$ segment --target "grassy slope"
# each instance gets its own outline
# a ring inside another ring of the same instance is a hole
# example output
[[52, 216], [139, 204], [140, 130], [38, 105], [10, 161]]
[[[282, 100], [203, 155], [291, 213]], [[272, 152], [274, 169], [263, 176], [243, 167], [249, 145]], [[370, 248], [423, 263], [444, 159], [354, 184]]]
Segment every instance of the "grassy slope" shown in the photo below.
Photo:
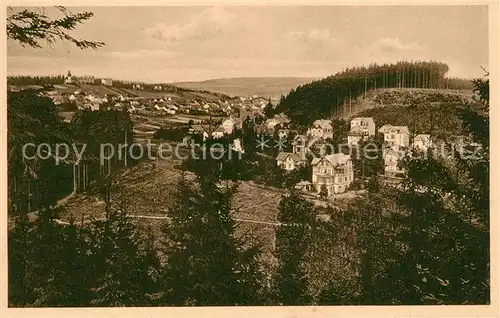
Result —
[[[118, 202], [125, 205], [128, 213], [136, 215], [164, 216], [168, 214], [168, 209], [172, 201], [172, 194], [179, 177], [180, 171], [174, 167], [177, 162], [170, 160], [160, 160], [158, 169], [155, 162], [145, 162], [124, 172], [119, 178], [119, 185], [112, 197]], [[279, 189], [269, 188], [264, 188], [251, 182], [242, 182], [234, 198], [233, 203], [236, 218], [255, 220], [259, 221], [276, 222], [279, 201], [282, 193]], [[78, 221], [85, 219], [102, 217], [104, 212], [104, 204], [98, 197], [92, 194], [81, 194], [69, 199], [65, 212], [61, 214], [61, 218], [67, 220], [72, 216]], [[238, 232], [242, 234], [251, 229], [256, 234], [261, 232], [265, 236], [266, 250], [269, 250], [270, 236], [274, 234], [272, 226], [242, 224]], [[155, 222], [147, 219], [148, 223]]]
[[231, 78], [215, 79], [197, 82], [183, 82], [173, 83], [173, 85], [184, 88], [199, 90], [205, 90], [217, 92], [235, 96], [243, 96], [256, 95], [266, 97], [270, 97], [275, 99], [279, 98], [281, 94], [286, 94], [292, 89], [300, 85], [316, 80], [318, 78], [286, 77], [248, 77], [246, 78]]
[[[175, 188], [180, 172], [175, 166], [176, 162], [170, 160], [159, 161], [159, 167], [153, 162], [145, 162], [122, 173], [118, 187], [111, 199], [121, 202], [126, 206], [127, 213], [137, 215], [166, 216], [172, 201], [172, 194]], [[306, 263], [311, 276], [311, 291], [316, 293], [327, 284], [331, 278], [335, 278], [343, 288], [347, 289], [355, 278], [354, 269], [345, 264], [344, 253], [353, 254], [352, 245], [344, 242], [340, 246], [332, 237], [325, 237], [320, 239], [319, 245], [313, 249], [320, 252]], [[258, 185], [252, 182], [241, 182], [232, 202], [235, 218], [269, 222], [276, 222], [280, 199], [283, 191], [280, 189]], [[236, 229], [236, 234], [240, 236], [247, 235], [246, 243], [260, 245], [263, 251], [262, 257], [266, 269], [274, 263], [272, 252], [275, 236], [275, 226], [268, 224], [257, 224], [249, 222], [237, 222]], [[77, 222], [83, 219], [100, 218], [104, 216], [104, 204], [95, 194], [80, 194], [70, 199], [65, 207], [66, 211], [61, 214], [61, 219], [68, 220], [72, 215]], [[154, 232], [156, 239], [155, 244], [160, 245], [159, 235], [161, 226], [164, 220], [152, 219], [133, 219], [142, 233]], [[190, 174], [188, 178], [194, 177]]]

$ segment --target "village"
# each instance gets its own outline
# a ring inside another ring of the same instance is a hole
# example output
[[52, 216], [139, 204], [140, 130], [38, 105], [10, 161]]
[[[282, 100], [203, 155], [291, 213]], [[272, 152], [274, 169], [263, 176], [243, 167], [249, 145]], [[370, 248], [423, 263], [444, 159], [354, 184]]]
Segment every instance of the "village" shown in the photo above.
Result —
[[[352, 155], [363, 155], [360, 151], [359, 147], [361, 143], [375, 142], [378, 137], [382, 142], [382, 149], [374, 149], [380, 153], [381, 158], [368, 158], [372, 160], [382, 160], [382, 171], [376, 176], [388, 184], [398, 185], [403, 179], [405, 171], [401, 164], [401, 160], [411, 151], [424, 154], [444, 143], [448, 145], [450, 151], [459, 150], [466, 145], [478, 146], [469, 142], [468, 136], [453, 136], [452, 140], [440, 141], [429, 134], [421, 133], [412, 133], [407, 126], [397, 126], [386, 123], [377, 129], [373, 118], [367, 117], [356, 117], [351, 119], [346, 143], [337, 145], [332, 144], [334, 127], [331, 120], [323, 119], [314, 121], [304, 134], [300, 134], [291, 127], [291, 121], [285, 114], [278, 114], [271, 118], [264, 119], [262, 114], [241, 111], [242, 116], [225, 118], [220, 125], [215, 127], [210, 131], [202, 124], [191, 125], [188, 136], [182, 141], [187, 143], [191, 135], [197, 135], [204, 140], [210, 137], [213, 139], [226, 138], [232, 134], [234, 129], [241, 129], [244, 119], [250, 120], [254, 123], [255, 134], [261, 138], [277, 138], [285, 144], [287, 140], [291, 141], [291, 151], [280, 151], [275, 158], [276, 163], [286, 174], [305, 166], [311, 166], [309, 180], [303, 180], [296, 184], [294, 188], [305, 193], [314, 194], [332, 199], [336, 196], [351, 191], [356, 192], [352, 186], [355, 180]], [[233, 139], [233, 149], [244, 152], [240, 139]], [[314, 154], [313, 149], [318, 151]]]
[[[204, 115], [211, 114], [224, 115], [229, 114], [236, 109], [243, 108], [255, 110], [263, 109], [267, 104], [271, 102], [269, 98], [260, 97], [255, 95], [244, 97], [232, 97], [221, 94], [200, 94], [197, 99], [187, 94], [186, 98], [181, 97], [186, 90], [164, 84], [147, 84], [128, 81], [119, 81], [108, 78], [99, 78], [92, 76], [74, 76], [69, 70], [64, 79], [64, 84], [57, 84], [45, 92], [46, 96], [51, 98], [55, 104], [70, 110], [90, 110], [94, 111], [110, 109], [120, 110], [139, 115], [152, 116], [172, 115], [181, 114]], [[9, 85], [10, 90], [15, 91], [20, 89]]]
[[[255, 135], [263, 140], [275, 138], [282, 144], [274, 155], [276, 164], [286, 175], [302, 167], [310, 167], [308, 178], [297, 183], [294, 188], [300, 192], [330, 200], [342, 194], [362, 190], [364, 186], [354, 186], [356, 180], [353, 155], [360, 156], [359, 145], [382, 140], [382, 148], [379, 153], [381, 157], [372, 160], [382, 160], [382, 168], [376, 177], [387, 184], [400, 185], [405, 173], [400, 163], [405, 154], [412, 150], [426, 153], [431, 148], [442, 142], [424, 132], [411, 132], [407, 126], [384, 124], [377, 129], [374, 119], [370, 117], [354, 117], [349, 120], [348, 131], [342, 133], [346, 137], [341, 144], [333, 144], [335, 126], [331, 119], [317, 119], [305, 130], [302, 126], [298, 129], [286, 115], [282, 113], [266, 116], [266, 106], [268, 111], [275, 107], [276, 101], [257, 96], [239, 97], [221, 96], [217, 99], [203, 98], [182, 99], [167, 85], [147, 85], [140, 83], [115, 81], [109, 78], [96, 78], [92, 76], [74, 76], [69, 71], [64, 81], [64, 89], [54, 88], [43, 93], [57, 105], [62, 106], [61, 114], [69, 123], [71, 116], [65, 116], [68, 105], [72, 105], [77, 110], [97, 111], [102, 110], [116, 110], [129, 112], [134, 125], [134, 141], [145, 142], [154, 136], [156, 131], [163, 129], [174, 129], [181, 126], [188, 127], [187, 133], [182, 140], [182, 144], [187, 145], [195, 141], [201, 141], [233, 138], [231, 142], [231, 149], [243, 153], [247, 147], [259, 147], [259, 145], [244, 145], [240, 137], [234, 135], [236, 130], [241, 130], [245, 121], [251, 122]], [[456, 148], [461, 147], [468, 141], [468, 136], [454, 136], [453, 140], [446, 142]], [[137, 94], [149, 90], [151, 94]]]

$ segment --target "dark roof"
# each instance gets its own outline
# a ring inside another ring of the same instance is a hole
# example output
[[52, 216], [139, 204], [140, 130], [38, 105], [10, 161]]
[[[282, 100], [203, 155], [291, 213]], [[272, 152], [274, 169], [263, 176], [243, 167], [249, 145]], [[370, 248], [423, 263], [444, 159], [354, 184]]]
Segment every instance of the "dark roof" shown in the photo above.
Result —
[[287, 158], [291, 156], [292, 160], [296, 162], [301, 161], [303, 161], [299, 155], [294, 153], [286, 152], [280, 152], [276, 158], [276, 160], [283, 161], [287, 159]]

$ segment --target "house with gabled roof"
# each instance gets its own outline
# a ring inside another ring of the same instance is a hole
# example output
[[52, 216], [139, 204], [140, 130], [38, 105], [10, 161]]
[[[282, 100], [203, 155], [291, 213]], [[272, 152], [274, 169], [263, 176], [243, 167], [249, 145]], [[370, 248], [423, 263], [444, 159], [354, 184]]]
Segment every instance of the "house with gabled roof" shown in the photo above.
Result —
[[214, 139], [222, 138], [226, 133], [226, 129], [221, 125], [222, 126], [217, 127], [211, 134]]
[[314, 158], [311, 163], [312, 167], [312, 183], [318, 193], [319, 193], [324, 186], [327, 191], [328, 195], [346, 192], [354, 179], [353, 167], [351, 157], [348, 155], [342, 153], [338, 153], [325, 156], [321, 158]]
[[307, 135], [305, 135], [299, 134], [295, 136], [292, 142], [292, 152], [296, 154], [301, 154], [305, 152], [307, 147], [307, 143], [308, 139], [309, 139]]
[[294, 187], [294, 189], [298, 191], [307, 192], [311, 191], [312, 187], [312, 183], [308, 181], [303, 181], [305, 180], [298, 182]]
[[305, 164], [306, 161], [301, 158], [298, 154], [287, 152], [280, 152], [276, 158], [277, 164], [280, 167], [285, 170], [289, 171], [293, 170], [297, 168], [301, 165]]
[[288, 129], [283, 129], [283, 128], [278, 131], [278, 137], [282, 139], [286, 139], [290, 133], [290, 130]]
[[432, 142], [430, 134], [419, 134], [415, 136], [413, 140], [413, 148], [422, 151], [426, 151], [432, 146]]
[[356, 117], [351, 120], [350, 125], [350, 131], [348, 134], [348, 145], [357, 145], [361, 141], [365, 141], [368, 137], [375, 136], [376, 131], [375, 130], [375, 124], [373, 118], [369, 117]]
[[384, 135], [384, 142], [392, 146], [405, 147], [409, 147], [409, 130], [407, 126], [394, 126], [387, 124], [379, 128], [378, 132]]
[[401, 160], [404, 156], [404, 151], [397, 146], [393, 146], [387, 148], [383, 150], [384, 168], [385, 175], [392, 176], [398, 174], [402, 174], [406, 171], [399, 165]]
[[282, 128], [288, 127], [290, 120], [286, 115], [282, 114], [278, 114], [271, 118], [266, 120], [266, 122], [265, 122], [268, 127], [268, 128], [273, 129], [278, 125]]
[[360, 142], [365, 140], [367, 136], [361, 132], [357, 131], [353, 131], [355, 132], [349, 132], [347, 136], [347, 141], [349, 146], [357, 146], [359, 143]]
[[240, 126], [238, 120], [231, 117], [229, 117], [222, 122], [221, 126], [223, 127], [226, 134], [231, 134], [235, 128]]
[[307, 131], [307, 135], [324, 139], [333, 138], [333, 129], [332, 125], [331, 120], [323, 119], [319, 120], [315, 120], [312, 125]]
[[292, 152], [297, 154], [304, 158], [305, 158], [308, 152], [312, 151], [322, 156], [325, 154], [327, 145], [324, 139], [320, 137], [311, 136], [305, 135], [296, 135], [292, 142]]
[[254, 129], [256, 133], [256, 134], [261, 135], [273, 135], [274, 131], [266, 126], [265, 124], [259, 124], [261, 125], [256, 125], [255, 124]]

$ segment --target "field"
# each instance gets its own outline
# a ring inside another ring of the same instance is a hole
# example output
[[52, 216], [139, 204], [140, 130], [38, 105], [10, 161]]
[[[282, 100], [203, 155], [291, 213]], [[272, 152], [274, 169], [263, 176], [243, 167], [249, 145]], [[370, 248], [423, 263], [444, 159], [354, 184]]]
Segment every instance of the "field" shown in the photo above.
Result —
[[175, 92], [169, 91], [161, 91], [157, 92], [141, 91], [129, 89], [119, 89], [123, 92], [121, 93], [131, 95], [136, 97], [140, 97], [153, 99], [154, 98], [158, 99], [171, 97], [172, 101], [180, 103], [197, 99], [200, 99], [210, 101], [222, 100], [227, 99], [227, 96], [224, 96], [215, 92], [211, 93], [196, 91], [191, 91], [179, 90]]
[[[146, 98], [153, 99], [167, 98], [170, 97], [173, 102], [182, 103], [194, 100], [202, 100], [210, 102], [220, 100], [226, 100], [230, 98], [223, 94], [217, 92], [195, 91], [183, 89], [179, 89], [175, 91], [170, 90], [154, 92], [136, 90], [111, 86], [86, 84], [54, 84], [54, 90], [62, 94], [71, 94], [78, 90], [89, 94], [101, 96], [107, 95], [112, 96], [122, 95], [125, 96]], [[31, 85], [23, 85], [22, 88], [28, 88], [41, 89], [43, 86]], [[14, 88], [20, 88], [20, 87], [13, 85], [8, 86]]]

